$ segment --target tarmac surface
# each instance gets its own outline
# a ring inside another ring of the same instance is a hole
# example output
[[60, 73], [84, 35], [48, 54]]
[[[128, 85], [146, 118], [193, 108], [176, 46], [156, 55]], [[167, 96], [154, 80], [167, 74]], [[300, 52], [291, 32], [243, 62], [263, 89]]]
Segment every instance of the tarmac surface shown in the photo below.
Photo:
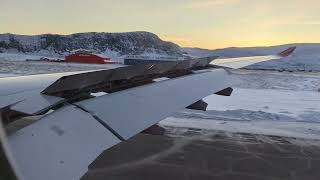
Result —
[[249, 134], [244, 134], [213, 131], [206, 131], [198, 129], [176, 129], [167, 127], [167, 134], [164, 136], [157, 136], [142, 134], [136, 136], [128, 141], [115, 146], [101, 154], [89, 167], [88, 171], [81, 180], [191, 180], [285, 180], [320, 180], [320, 140], [312, 140]]

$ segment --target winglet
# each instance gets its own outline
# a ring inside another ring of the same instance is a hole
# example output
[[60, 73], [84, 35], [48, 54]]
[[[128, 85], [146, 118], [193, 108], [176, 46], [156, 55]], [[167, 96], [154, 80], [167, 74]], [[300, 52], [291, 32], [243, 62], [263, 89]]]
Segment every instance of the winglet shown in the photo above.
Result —
[[282, 57], [286, 57], [290, 55], [295, 51], [296, 47], [291, 47], [286, 50], [277, 54], [277, 55]]

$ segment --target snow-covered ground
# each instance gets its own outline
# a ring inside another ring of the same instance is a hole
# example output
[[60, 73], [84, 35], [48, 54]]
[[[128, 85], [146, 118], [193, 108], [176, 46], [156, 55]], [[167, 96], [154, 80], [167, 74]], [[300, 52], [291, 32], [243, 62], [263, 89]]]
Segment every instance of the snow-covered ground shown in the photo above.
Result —
[[0, 73], [0, 78], [6, 77], [17, 76], [16, 74], [4, 73]]
[[320, 74], [312, 73], [285, 73], [261, 71], [253, 71], [239, 70], [233, 72], [232, 77], [234, 86], [234, 91], [231, 97], [212, 95], [204, 99], [208, 104], [208, 112], [188, 110], [183, 110], [168, 118], [159, 123], [164, 126], [219, 130], [235, 132], [250, 133], [305, 138], [320, 139], [320, 92], [317, 91], [320, 87]]
[[224, 121], [214, 119], [214, 118], [208, 119], [185, 117], [170, 117], [160, 122], [160, 125], [165, 127], [167, 126], [171, 128], [173, 127], [199, 129], [209, 130], [222, 131], [237, 133], [246, 133], [266, 135], [288, 137], [312, 139], [320, 139], [320, 126], [319, 124], [304, 122], [286, 122], [282, 121], [276, 122], [271, 122], [267, 120], [263, 121], [232, 121], [226, 118]]
[[212, 95], [204, 99], [208, 104], [208, 111], [204, 112], [189, 110], [184, 110], [176, 114], [172, 117], [168, 118], [161, 122], [162, 125], [169, 126], [205, 129], [221, 130], [235, 132], [250, 133], [294, 137], [320, 139], [320, 93], [313, 91], [303, 91], [260, 89], [250, 89], [234, 88], [234, 92], [231, 97], [227, 97]]
[[[240, 132], [262, 134], [320, 139], [320, 73], [294, 73], [256, 70], [232, 70], [231, 75], [234, 91], [231, 97], [226, 97], [214, 95], [205, 98], [209, 105], [207, 112], [187, 110], [183, 110], [164, 120], [160, 124], [164, 126], [194, 128], [220, 130], [235, 132]], [[95, 65], [56, 63], [31, 62], [17, 61], [0, 61], [0, 77], [19, 75], [60, 72], [86, 70], [112, 68], [120, 66], [118, 65]]]
[[320, 87], [320, 73], [310, 73], [302, 72], [298, 73], [298, 72], [293, 73], [285, 72], [266, 71], [234, 70], [232, 74], [232, 79], [235, 87], [253, 89], [273, 89], [282, 90], [305, 91], [318, 91]]
[[[8, 61], [17, 61], [34, 60], [39, 60], [44, 57], [46, 56], [43, 56], [35, 54], [31, 54], [17, 53], [0, 53], [0, 60], [5, 61], [3, 60]], [[62, 57], [56, 57], [56, 56], [54, 57], [50, 56], [50, 58], [54, 58], [58, 59]]]
[[122, 66], [123, 65], [117, 64], [93, 64], [87, 65], [89, 64], [68, 63], [58, 62], [60, 63], [54, 62], [36, 62], [14, 61], [1, 61], [0, 59], [0, 73], [5, 74], [7, 73], [23, 75], [39, 74], [48, 73], [66, 72], [79, 71], [91, 70], [104, 69], [108, 69]]

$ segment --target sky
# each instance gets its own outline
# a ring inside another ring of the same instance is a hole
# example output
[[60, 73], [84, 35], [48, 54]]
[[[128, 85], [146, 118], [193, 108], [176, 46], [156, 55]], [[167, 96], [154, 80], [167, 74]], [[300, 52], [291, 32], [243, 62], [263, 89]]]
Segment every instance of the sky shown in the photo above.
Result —
[[148, 31], [156, 34], [165, 40], [174, 42], [183, 47], [196, 47], [212, 49], [230, 47], [268, 46], [291, 43], [315, 43], [320, 42], [320, 0], [315, 0], [0, 0], [0, 33], [12, 33], [28, 35], [51, 33], [58, 34], [68, 34], [80, 32], [115, 32]]

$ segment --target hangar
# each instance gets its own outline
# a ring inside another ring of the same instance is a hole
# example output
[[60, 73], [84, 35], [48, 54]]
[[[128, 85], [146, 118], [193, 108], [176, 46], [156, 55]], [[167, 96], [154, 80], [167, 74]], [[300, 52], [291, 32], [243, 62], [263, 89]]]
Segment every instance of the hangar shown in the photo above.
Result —
[[79, 63], [96, 64], [110, 64], [112, 63], [111, 58], [107, 57], [106, 57], [103, 55], [91, 53], [84, 52], [80, 52], [78, 53], [74, 53], [69, 55], [65, 57], [65, 61], [67, 62], [74, 63]]

